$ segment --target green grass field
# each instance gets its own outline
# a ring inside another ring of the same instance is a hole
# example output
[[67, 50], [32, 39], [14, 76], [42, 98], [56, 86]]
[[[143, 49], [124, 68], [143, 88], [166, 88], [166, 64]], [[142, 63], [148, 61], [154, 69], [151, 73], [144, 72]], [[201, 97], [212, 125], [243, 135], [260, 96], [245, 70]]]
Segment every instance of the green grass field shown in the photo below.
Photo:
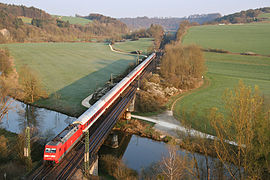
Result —
[[153, 44], [153, 38], [142, 38], [137, 41], [129, 41], [129, 40], [125, 42], [116, 43], [112, 46], [115, 48], [122, 51], [129, 52], [139, 50], [143, 52], [143, 54], [147, 54], [147, 51], [149, 47]]
[[248, 52], [252, 52], [263, 55], [270, 55], [270, 34], [269, 36], [270, 28], [270, 23], [254, 23], [250, 24], [223, 25], [198, 26], [190, 28], [186, 36], [184, 37], [183, 42], [186, 44], [190, 44], [194, 43], [199, 45], [205, 48], [214, 48], [227, 50], [231, 52], [239, 53]]
[[263, 13], [259, 15], [258, 18], [266, 18], [268, 22], [269, 20], [270, 22], [270, 13]]
[[27, 24], [31, 24], [32, 20], [32, 18], [21, 16], [17, 17], [22, 19], [23, 23]]
[[66, 16], [52, 15], [55, 17], [59, 18], [64, 21], [69, 21], [70, 24], [77, 24], [84, 25], [88, 24], [92, 22], [91, 20], [79, 17]]
[[[209, 85], [193, 93], [189, 93], [176, 103], [174, 110], [174, 114], [178, 119], [182, 119], [180, 113], [183, 110], [189, 114], [188, 118], [193, 128], [205, 132], [209, 133], [214, 134], [214, 132], [210, 125], [209, 121], [205, 118], [208, 109], [212, 107], [217, 107], [221, 112], [225, 112], [223, 104], [222, 96], [227, 88], [232, 89], [237, 85], [240, 79], [244, 81], [244, 83], [254, 88], [255, 84], [259, 86], [260, 90], [266, 99], [266, 103], [270, 103], [270, 58], [264, 57], [259, 57], [245, 56], [225, 54], [209, 53], [205, 53], [206, 62], [208, 69], [206, 76], [207, 80], [208, 78]], [[194, 111], [195, 116], [191, 115]]]
[[36, 104], [42, 106], [56, 110], [71, 115], [77, 115], [81, 113], [86, 109], [81, 106], [81, 101], [93, 92], [98, 87], [103, 86], [106, 81], [109, 80], [111, 73], [115, 75], [119, 74], [125, 71], [125, 70], [130, 63], [134, 62], [136, 58], [135, 56], [119, 54], [111, 51], [108, 45], [101, 43], [26, 43], [22, 44], [11, 44], [1, 45], [0, 47], [7, 46], [15, 60], [15, 64], [18, 71], [22, 65], [26, 64], [31, 68], [37, 71], [50, 96], [49, 99], [36, 102]]

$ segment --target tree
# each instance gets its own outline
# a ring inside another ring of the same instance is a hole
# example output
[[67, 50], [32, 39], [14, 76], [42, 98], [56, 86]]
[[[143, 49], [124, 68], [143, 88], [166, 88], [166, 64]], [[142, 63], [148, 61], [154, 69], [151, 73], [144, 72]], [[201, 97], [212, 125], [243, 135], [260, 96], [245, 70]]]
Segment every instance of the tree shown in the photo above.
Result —
[[188, 29], [191, 25], [189, 22], [189, 21], [186, 20], [182, 22], [181, 23], [179, 26], [178, 31], [177, 29], [176, 40], [179, 44], [180, 43], [182, 42], [182, 39]]
[[10, 60], [10, 55], [8, 49], [0, 49], [0, 71], [2, 72], [1, 75], [2, 76], [7, 76], [12, 70], [12, 68]]
[[37, 74], [27, 66], [26, 65], [22, 67], [21, 68], [19, 74], [19, 81], [22, 89], [24, 93], [24, 98], [26, 102], [32, 103], [36, 100], [40, 99], [41, 98], [46, 98], [47, 96], [46, 92], [45, 91]]
[[2, 159], [3, 157], [3, 159], [7, 157], [8, 155], [8, 140], [5, 136], [1, 135], [0, 138], [0, 159]]
[[173, 85], [178, 88], [184, 89], [188, 89], [196, 87], [198, 83], [202, 81], [202, 76], [206, 68], [204, 64], [205, 62], [202, 51], [198, 46], [194, 45], [184, 46], [179, 43], [174, 43], [166, 45], [165, 49], [165, 53], [162, 58], [161, 65], [161, 74], [167, 81], [169, 83]]
[[161, 173], [165, 178], [166, 179], [172, 180], [177, 179], [181, 179], [185, 174], [185, 170], [187, 162], [177, 153], [177, 151], [176, 147], [172, 146], [171, 145], [168, 149], [168, 155], [167, 157], [163, 156], [160, 165]]
[[9, 76], [12, 71], [12, 67], [10, 62], [9, 59], [9, 53], [7, 49], [0, 49], [0, 70], [2, 73], [0, 79], [0, 122], [8, 112], [9, 109], [12, 102], [12, 100], [10, 96], [9, 96], [13, 90], [14, 86], [15, 83], [13, 81], [11, 86], [11, 84]]
[[[241, 80], [235, 90], [227, 90], [223, 97], [225, 104], [227, 114], [223, 115], [222, 113], [218, 112], [217, 108], [212, 108], [209, 117], [210, 121], [216, 132], [217, 136], [217, 140], [215, 140], [215, 149], [218, 157], [223, 163], [232, 177], [235, 179], [246, 179], [246, 177], [253, 179], [260, 179], [267, 175], [269, 176], [270, 170], [269, 158], [270, 156], [270, 123], [269, 110], [265, 112], [263, 104], [263, 99], [256, 85], [253, 92], [250, 87], [245, 86]], [[235, 142], [234, 145], [227, 143], [230, 142]]]
[[157, 25], [151, 24], [150, 28], [147, 31], [151, 36], [152, 37], [155, 39], [154, 44], [155, 49], [158, 50], [160, 47], [161, 42], [164, 34], [164, 30], [162, 26], [161, 25]]

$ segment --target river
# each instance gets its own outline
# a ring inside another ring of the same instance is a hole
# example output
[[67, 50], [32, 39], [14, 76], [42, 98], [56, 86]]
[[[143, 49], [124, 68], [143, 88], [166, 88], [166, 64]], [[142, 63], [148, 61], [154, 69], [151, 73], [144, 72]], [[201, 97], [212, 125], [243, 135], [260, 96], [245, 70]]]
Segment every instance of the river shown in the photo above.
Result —
[[[20, 133], [24, 130], [26, 126], [30, 126], [37, 136], [44, 138], [48, 140], [52, 138], [59, 133], [68, 125], [73, 122], [77, 118], [72, 117], [56, 112], [42, 108], [35, 107], [16, 101], [14, 101], [11, 106], [11, 108], [8, 112], [8, 116], [5, 116], [0, 123], [0, 127], [12, 132], [16, 133]], [[162, 157], [167, 155], [168, 151], [166, 143], [154, 141], [150, 139], [144, 138], [135, 135], [121, 134], [125, 137], [117, 149], [111, 149], [103, 145], [100, 151], [100, 154], [108, 154], [115, 155], [119, 158], [122, 158], [126, 165], [130, 168], [140, 173], [142, 169], [146, 169], [150, 167], [154, 164], [162, 160]], [[200, 169], [202, 169], [201, 173], [204, 174], [205, 164], [205, 159], [203, 155], [196, 154], [197, 160], [199, 161]], [[214, 167], [217, 159], [209, 157], [210, 165], [212, 167]], [[190, 154], [184, 150], [179, 150], [178, 152], [183, 155], [187, 155], [190, 156]]]

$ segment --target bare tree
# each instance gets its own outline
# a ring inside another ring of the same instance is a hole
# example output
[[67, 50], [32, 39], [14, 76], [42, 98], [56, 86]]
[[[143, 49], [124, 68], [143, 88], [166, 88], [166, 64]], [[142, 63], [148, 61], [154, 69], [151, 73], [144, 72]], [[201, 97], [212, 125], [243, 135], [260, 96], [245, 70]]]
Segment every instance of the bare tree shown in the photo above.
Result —
[[21, 85], [21, 87], [24, 93], [24, 100], [27, 102], [32, 103], [36, 100], [40, 99], [41, 98], [46, 98], [47, 96], [46, 92], [44, 89], [40, 79], [39, 78], [36, 72], [31, 69], [27, 66], [26, 65], [22, 67], [21, 68], [19, 74], [19, 81]]

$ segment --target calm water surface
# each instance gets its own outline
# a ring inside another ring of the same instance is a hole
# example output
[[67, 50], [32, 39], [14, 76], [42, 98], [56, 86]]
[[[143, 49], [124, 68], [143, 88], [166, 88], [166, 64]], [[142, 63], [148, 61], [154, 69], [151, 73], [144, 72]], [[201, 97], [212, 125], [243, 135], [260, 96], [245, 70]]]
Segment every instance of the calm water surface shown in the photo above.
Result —
[[11, 109], [8, 111], [8, 115], [4, 117], [0, 123], [0, 127], [12, 132], [16, 133], [20, 133], [28, 126], [32, 128], [34, 130], [35, 134], [37, 134], [42, 137], [45, 136], [49, 138], [53, 137], [62, 131], [64, 128], [75, 120], [75, 118], [56, 112], [48, 110], [43, 108], [39, 108], [28, 105], [25, 104], [18, 101], [14, 101], [11, 105]]

